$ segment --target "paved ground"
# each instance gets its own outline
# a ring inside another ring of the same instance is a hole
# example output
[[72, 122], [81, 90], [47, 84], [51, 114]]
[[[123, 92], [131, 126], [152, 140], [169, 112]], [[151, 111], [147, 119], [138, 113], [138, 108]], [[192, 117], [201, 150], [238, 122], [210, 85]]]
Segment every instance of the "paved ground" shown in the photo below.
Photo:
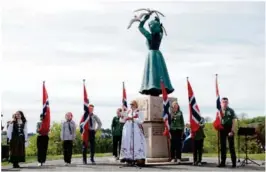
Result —
[[[81, 159], [73, 159], [71, 166], [64, 166], [63, 160], [48, 161], [45, 166], [41, 167], [37, 167], [37, 163], [21, 164], [21, 169], [14, 169], [10, 166], [2, 167], [2, 171], [265, 171], [265, 165], [257, 166], [250, 164], [244, 167], [239, 167], [235, 169], [230, 168], [232, 164], [226, 164], [229, 166], [225, 168], [216, 168], [217, 162], [217, 158], [204, 158], [205, 164], [200, 167], [192, 166], [190, 162], [184, 162], [180, 165], [173, 164], [169, 163], [153, 164], [148, 164], [147, 166], [140, 169], [135, 167], [120, 167], [124, 165], [119, 164], [121, 163], [116, 162], [110, 157], [105, 157], [103, 158], [96, 158], [96, 165], [87, 164], [89, 165], [83, 165]], [[262, 161], [255, 161], [261, 164], [262, 164]]]

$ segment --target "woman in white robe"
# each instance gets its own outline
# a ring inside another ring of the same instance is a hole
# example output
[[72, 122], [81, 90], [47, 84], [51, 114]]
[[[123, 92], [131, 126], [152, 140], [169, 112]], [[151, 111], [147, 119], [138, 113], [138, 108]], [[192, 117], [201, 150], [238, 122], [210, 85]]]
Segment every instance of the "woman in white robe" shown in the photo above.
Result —
[[130, 162], [128, 163], [133, 162], [141, 160], [145, 160], [146, 156], [146, 143], [144, 135], [144, 133], [142, 125], [143, 121], [140, 119], [139, 114], [138, 105], [136, 101], [132, 101], [130, 105], [131, 105], [131, 109], [126, 111], [127, 112], [123, 113], [123, 117], [121, 118], [121, 122], [125, 122], [122, 133], [122, 140], [121, 147], [120, 160], [123, 161]]

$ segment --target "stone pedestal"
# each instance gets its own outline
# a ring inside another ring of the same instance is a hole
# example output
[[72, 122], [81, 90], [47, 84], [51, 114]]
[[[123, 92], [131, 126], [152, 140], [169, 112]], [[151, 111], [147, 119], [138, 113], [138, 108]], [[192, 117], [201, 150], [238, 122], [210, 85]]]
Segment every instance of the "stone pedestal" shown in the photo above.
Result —
[[[139, 109], [143, 114], [144, 119], [144, 123], [143, 126], [146, 140], [147, 156], [147, 162], [164, 162], [168, 161], [169, 156], [168, 154], [167, 137], [163, 136], [164, 126], [163, 117], [162, 119], [163, 107], [163, 101], [162, 97], [147, 96], [145, 97], [136, 99], [138, 103], [139, 107]], [[168, 98], [170, 102], [170, 106], [172, 102], [177, 100], [177, 98]]]

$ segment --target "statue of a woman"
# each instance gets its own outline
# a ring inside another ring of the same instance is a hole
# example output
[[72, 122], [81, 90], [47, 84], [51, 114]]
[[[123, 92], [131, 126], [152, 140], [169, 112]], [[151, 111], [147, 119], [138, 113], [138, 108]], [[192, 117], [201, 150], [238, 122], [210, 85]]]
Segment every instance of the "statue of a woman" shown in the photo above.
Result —
[[162, 54], [159, 49], [160, 45], [163, 35], [163, 27], [158, 17], [155, 17], [155, 19], [149, 22], [149, 26], [150, 32], [147, 31], [144, 27], [145, 22], [149, 19], [150, 15], [146, 15], [139, 25], [139, 30], [145, 37], [147, 41], [147, 45], [149, 49], [148, 57], [146, 59], [143, 78], [141, 87], [140, 92], [142, 94], [154, 96], [158, 96], [162, 94], [160, 82], [162, 78], [163, 79], [166, 90], [168, 94], [172, 93], [175, 89], [172, 87], [165, 61]]

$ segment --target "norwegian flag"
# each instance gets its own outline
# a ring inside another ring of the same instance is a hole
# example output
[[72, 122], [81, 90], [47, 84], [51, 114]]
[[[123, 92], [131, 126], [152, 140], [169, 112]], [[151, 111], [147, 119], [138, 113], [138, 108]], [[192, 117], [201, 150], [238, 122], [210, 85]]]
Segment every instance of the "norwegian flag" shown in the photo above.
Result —
[[127, 109], [127, 99], [125, 85], [123, 81], [123, 90], [122, 101], [122, 105], [126, 107]]
[[43, 117], [43, 120], [41, 124], [39, 132], [43, 135], [47, 135], [49, 133], [50, 127], [50, 110], [48, 96], [47, 91], [45, 85], [45, 81], [43, 81], [43, 91], [42, 89], [43, 95], [43, 100], [42, 105], [43, 103], [43, 109], [42, 113]]
[[83, 84], [84, 96], [84, 113], [81, 119], [80, 124], [80, 132], [82, 135], [83, 144], [86, 148], [88, 146], [88, 142], [89, 132], [88, 133], [89, 127], [88, 121], [89, 119], [89, 100], [88, 98], [86, 89], [85, 84], [85, 80], [83, 80]]
[[191, 132], [193, 138], [195, 132], [199, 129], [200, 125], [199, 126], [201, 119], [201, 117], [199, 108], [197, 104], [195, 96], [193, 92], [193, 90], [189, 81], [187, 77], [188, 96], [189, 102], [189, 103], [190, 120]]
[[214, 120], [213, 125], [216, 130], [224, 129], [223, 128], [223, 126], [221, 124], [221, 118], [223, 117], [223, 113], [222, 111], [220, 98], [218, 84], [218, 76], [216, 73], [216, 79], [215, 83], [216, 91], [216, 98], [217, 96], [216, 103], [216, 107], [217, 109], [215, 122]]
[[161, 78], [161, 87], [162, 91], [163, 103], [163, 114], [162, 114], [164, 122], [165, 128], [164, 132], [163, 133], [164, 136], [171, 137], [170, 131], [171, 117], [169, 111], [169, 106], [170, 108], [168, 97], [164, 84], [163, 80]]

